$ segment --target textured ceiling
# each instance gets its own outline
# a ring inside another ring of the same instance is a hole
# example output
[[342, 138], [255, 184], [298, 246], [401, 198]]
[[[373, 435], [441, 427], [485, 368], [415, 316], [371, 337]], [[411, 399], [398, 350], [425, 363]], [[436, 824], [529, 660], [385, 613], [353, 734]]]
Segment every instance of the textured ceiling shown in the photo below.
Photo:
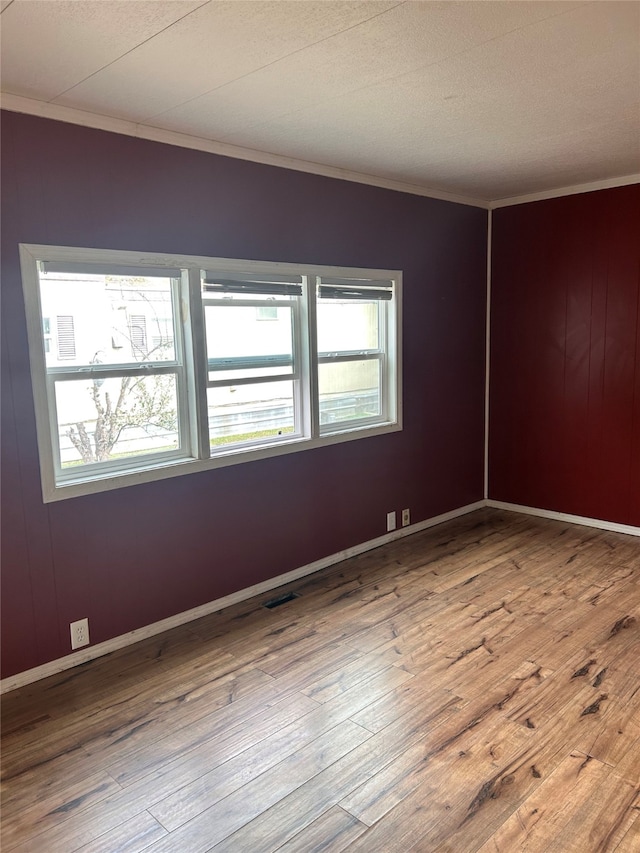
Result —
[[2, 90], [9, 95], [111, 117], [267, 153], [439, 191], [489, 200], [631, 175], [640, 171], [640, 2], [421, 2], [258, 0], [1, 0]]

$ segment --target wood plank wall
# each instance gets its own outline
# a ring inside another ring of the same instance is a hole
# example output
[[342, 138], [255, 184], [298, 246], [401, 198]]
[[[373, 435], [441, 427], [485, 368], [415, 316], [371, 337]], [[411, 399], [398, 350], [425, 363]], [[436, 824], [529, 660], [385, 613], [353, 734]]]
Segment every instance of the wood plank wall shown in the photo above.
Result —
[[494, 211], [492, 247], [490, 449], [489, 496], [497, 500], [640, 526], [640, 184], [504, 208]]

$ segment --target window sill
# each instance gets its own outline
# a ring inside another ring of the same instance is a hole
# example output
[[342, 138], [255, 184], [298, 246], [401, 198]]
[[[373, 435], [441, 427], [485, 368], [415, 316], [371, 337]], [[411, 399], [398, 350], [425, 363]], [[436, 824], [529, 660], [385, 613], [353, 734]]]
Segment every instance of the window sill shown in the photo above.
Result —
[[402, 423], [394, 422], [355, 428], [313, 439], [299, 437], [258, 447], [227, 449], [223, 455], [216, 455], [204, 460], [191, 458], [151, 465], [142, 465], [129, 471], [80, 479], [56, 485], [52, 488], [43, 483], [43, 499], [47, 503], [133, 486], [245, 463], [291, 454], [355, 440], [359, 440], [401, 431]]

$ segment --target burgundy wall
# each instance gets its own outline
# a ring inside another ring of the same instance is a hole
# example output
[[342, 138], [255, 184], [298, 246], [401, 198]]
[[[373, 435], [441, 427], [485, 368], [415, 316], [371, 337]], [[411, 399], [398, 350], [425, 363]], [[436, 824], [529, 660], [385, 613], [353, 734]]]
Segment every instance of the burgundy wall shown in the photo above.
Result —
[[[69, 622], [89, 616], [92, 642], [99, 642], [209, 601], [385, 533], [386, 511], [410, 506], [414, 523], [482, 498], [486, 213], [479, 209], [236, 160], [19, 114], [3, 113], [2, 446], [3, 524], [2, 673], [5, 677], [70, 653]], [[402, 432], [46, 505], [42, 503], [17, 246], [19, 242], [400, 269], [404, 270], [404, 428]]]
[[493, 213], [491, 327], [490, 464], [489, 495], [492, 499], [640, 526], [640, 184], [499, 209]]

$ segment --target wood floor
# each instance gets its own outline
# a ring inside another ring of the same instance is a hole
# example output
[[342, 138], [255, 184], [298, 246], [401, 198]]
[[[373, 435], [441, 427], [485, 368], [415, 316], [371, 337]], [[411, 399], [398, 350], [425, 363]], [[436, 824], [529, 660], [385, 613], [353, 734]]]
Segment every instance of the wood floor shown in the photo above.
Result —
[[273, 592], [3, 697], [3, 851], [46, 853], [158, 853], [347, 851], [351, 853], [537, 851], [638, 853], [640, 849], [640, 539], [492, 510], [483, 510], [359, 556], [290, 586], [301, 596], [272, 610], [260, 606]]

